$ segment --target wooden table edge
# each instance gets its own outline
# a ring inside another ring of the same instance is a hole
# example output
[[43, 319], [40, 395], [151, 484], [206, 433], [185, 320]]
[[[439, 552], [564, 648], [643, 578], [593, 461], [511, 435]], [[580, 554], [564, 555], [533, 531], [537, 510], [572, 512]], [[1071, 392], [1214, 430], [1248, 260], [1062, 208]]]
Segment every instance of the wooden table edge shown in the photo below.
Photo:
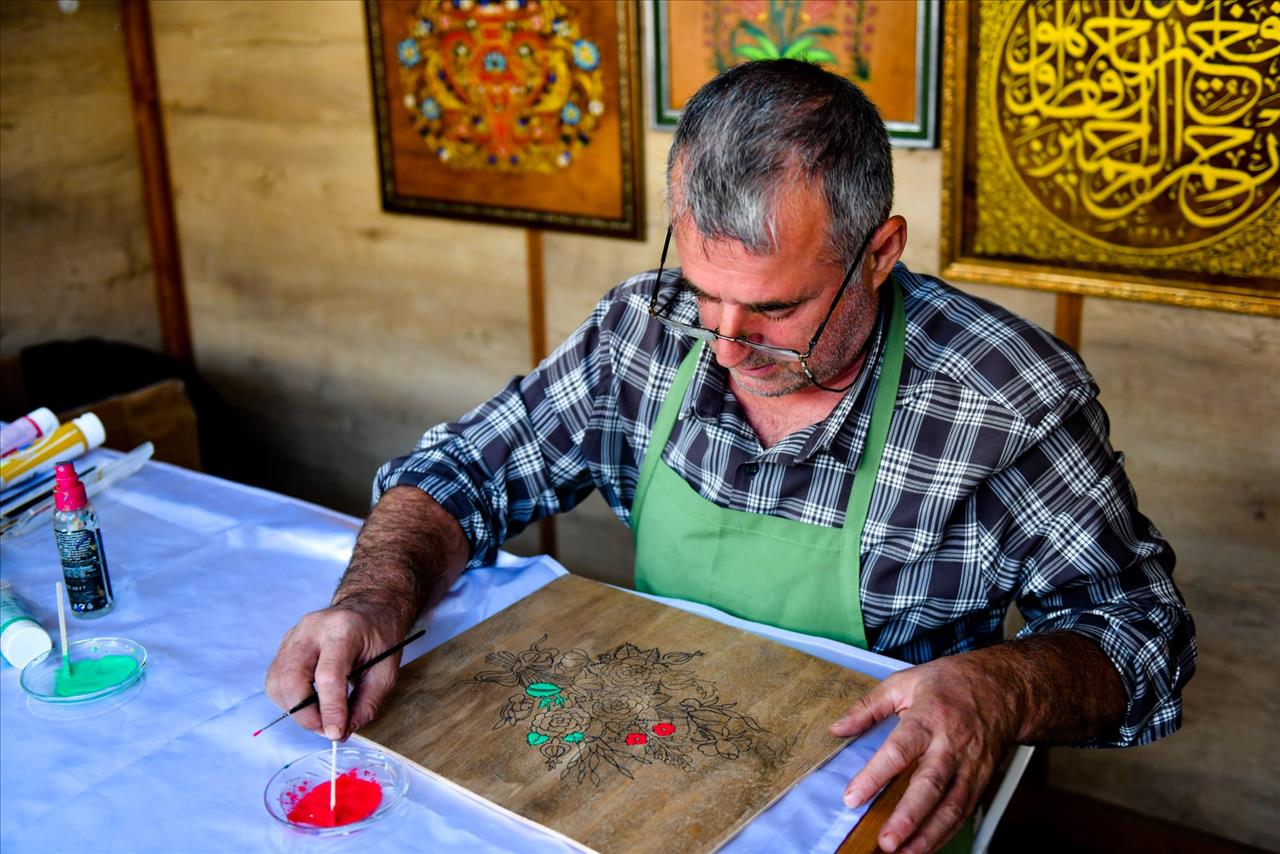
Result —
[[866, 813], [837, 849], [837, 854], [872, 854], [879, 851], [878, 838], [879, 832], [901, 799], [916, 768], [914, 764], [897, 775], [894, 779], [875, 799]]

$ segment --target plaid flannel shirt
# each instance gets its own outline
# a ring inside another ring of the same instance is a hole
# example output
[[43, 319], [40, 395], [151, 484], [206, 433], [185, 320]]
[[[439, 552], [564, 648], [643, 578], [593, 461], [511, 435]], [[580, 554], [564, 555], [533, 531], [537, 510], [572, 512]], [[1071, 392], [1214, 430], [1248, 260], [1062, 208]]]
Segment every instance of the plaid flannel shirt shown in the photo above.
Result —
[[[1181, 690], [1195, 666], [1194, 624], [1171, 578], [1175, 555], [1153, 525], [1139, 513], [1121, 455], [1112, 450], [1096, 385], [1076, 355], [1035, 325], [899, 264], [893, 272], [903, 290], [907, 335], [901, 385], [862, 541], [861, 599], [868, 645], [876, 651], [915, 663], [996, 643], [1010, 602], [1015, 602], [1027, 621], [1019, 635], [1069, 629], [1094, 639], [1123, 679], [1129, 701], [1122, 725], [1088, 744], [1117, 747], [1145, 743], [1177, 730], [1181, 719]], [[654, 322], [647, 314], [654, 273], [636, 275], [607, 294], [576, 332], [539, 366], [458, 421], [429, 429], [411, 454], [385, 463], [374, 482], [374, 500], [394, 485], [412, 485], [429, 493], [458, 519], [472, 547], [471, 566], [491, 564], [501, 543], [536, 519], [568, 510], [597, 488], [625, 525], [658, 410], [692, 341]], [[701, 495], [721, 507], [840, 527], [868, 424], [883, 355], [884, 310], [857, 382], [827, 418], [764, 449], [706, 347], [662, 458]], [[686, 322], [697, 318], [696, 302], [684, 289], [677, 291], [671, 315]], [[664, 273], [663, 291], [675, 289], [680, 270]]]

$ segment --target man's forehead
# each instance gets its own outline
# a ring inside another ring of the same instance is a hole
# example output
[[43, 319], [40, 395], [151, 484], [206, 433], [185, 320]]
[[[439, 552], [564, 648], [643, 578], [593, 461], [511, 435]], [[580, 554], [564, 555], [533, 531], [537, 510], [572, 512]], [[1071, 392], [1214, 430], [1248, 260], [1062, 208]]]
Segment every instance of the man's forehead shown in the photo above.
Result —
[[704, 234], [691, 226], [681, 227], [678, 225], [674, 227], [673, 239], [683, 261], [705, 262], [736, 266], [756, 266], [762, 263], [767, 263], [769, 258], [777, 254], [778, 246], [774, 243], [763, 250], [755, 249], [738, 239]]
[[708, 236], [691, 227], [683, 227], [673, 226], [673, 237], [679, 256], [679, 262], [688, 278], [695, 284], [711, 292], [717, 285], [716, 280], [726, 276], [749, 279], [757, 276], [796, 284], [796, 280], [824, 280], [830, 276], [832, 264], [827, 257], [825, 236], [803, 235], [779, 242], [765, 251], [758, 251], [733, 238]]
[[813, 254], [824, 249], [829, 234], [826, 208], [820, 194], [802, 192], [796, 187], [778, 194], [764, 210], [742, 213], [738, 220], [711, 225], [708, 232], [700, 228], [691, 212], [674, 219], [672, 225], [676, 242], [682, 252], [697, 251], [705, 256], [715, 258], [740, 258], [749, 263], [752, 258], [798, 253]]
[[831, 269], [812, 262], [798, 265], [778, 262], [775, 256], [762, 256], [743, 253], [730, 257], [709, 257], [696, 252], [681, 257], [681, 282], [695, 293], [722, 302], [751, 306], [778, 306], [784, 303], [795, 304], [822, 296], [831, 282], [838, 277]]

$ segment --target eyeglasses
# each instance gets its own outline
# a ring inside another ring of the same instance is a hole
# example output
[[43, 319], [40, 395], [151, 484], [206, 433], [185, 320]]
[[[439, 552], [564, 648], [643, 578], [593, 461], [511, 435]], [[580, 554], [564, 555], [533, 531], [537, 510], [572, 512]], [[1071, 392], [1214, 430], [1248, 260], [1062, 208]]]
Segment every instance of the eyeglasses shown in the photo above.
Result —
[[817, 388], [831, 392], [842, 393], [851, 388], [857, 382], [856, 378], [847, 385], [839, 388], [832, 388], [820, 383], [810, 368], [808, 362], [835, 310], [860, 264], [875, 229], [869, 231], [845, 274], [832, 302], [825, 315], [811, 339], [804, 354], [789, 348], [777, 347], [752, 341], [744, 335], [733, 337], [723, 335], [716, 329], [710, 329], [676, 320], [660, 312], [674, 304], [675, 296], [661, 309], [657, 305], [662, 276], [674, 228], [669, 226], [664, 243], [649, 308], [649, 315], [668, 328], [705, 342], [724, 341], [739, 344], [777, 360], [799, 363], [807, 379]]

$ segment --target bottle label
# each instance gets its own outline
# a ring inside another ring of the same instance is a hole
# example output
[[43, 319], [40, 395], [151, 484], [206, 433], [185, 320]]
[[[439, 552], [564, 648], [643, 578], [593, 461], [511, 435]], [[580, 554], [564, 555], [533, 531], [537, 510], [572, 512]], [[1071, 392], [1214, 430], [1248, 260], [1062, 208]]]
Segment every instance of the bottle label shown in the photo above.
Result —
[[112, 598], [112, 594], [106, 560], [100, 530], [61, 531], [56, 529], [55, 536], [71, 609], [82, 613], [96, 611], [107, 606]]
[[35, 622], [37, 621], [30, 615], [12, 592], [11, 588], [5, 587], [5, 593], [0, 594], [0, 634], [13, 623], [25, 620]]

